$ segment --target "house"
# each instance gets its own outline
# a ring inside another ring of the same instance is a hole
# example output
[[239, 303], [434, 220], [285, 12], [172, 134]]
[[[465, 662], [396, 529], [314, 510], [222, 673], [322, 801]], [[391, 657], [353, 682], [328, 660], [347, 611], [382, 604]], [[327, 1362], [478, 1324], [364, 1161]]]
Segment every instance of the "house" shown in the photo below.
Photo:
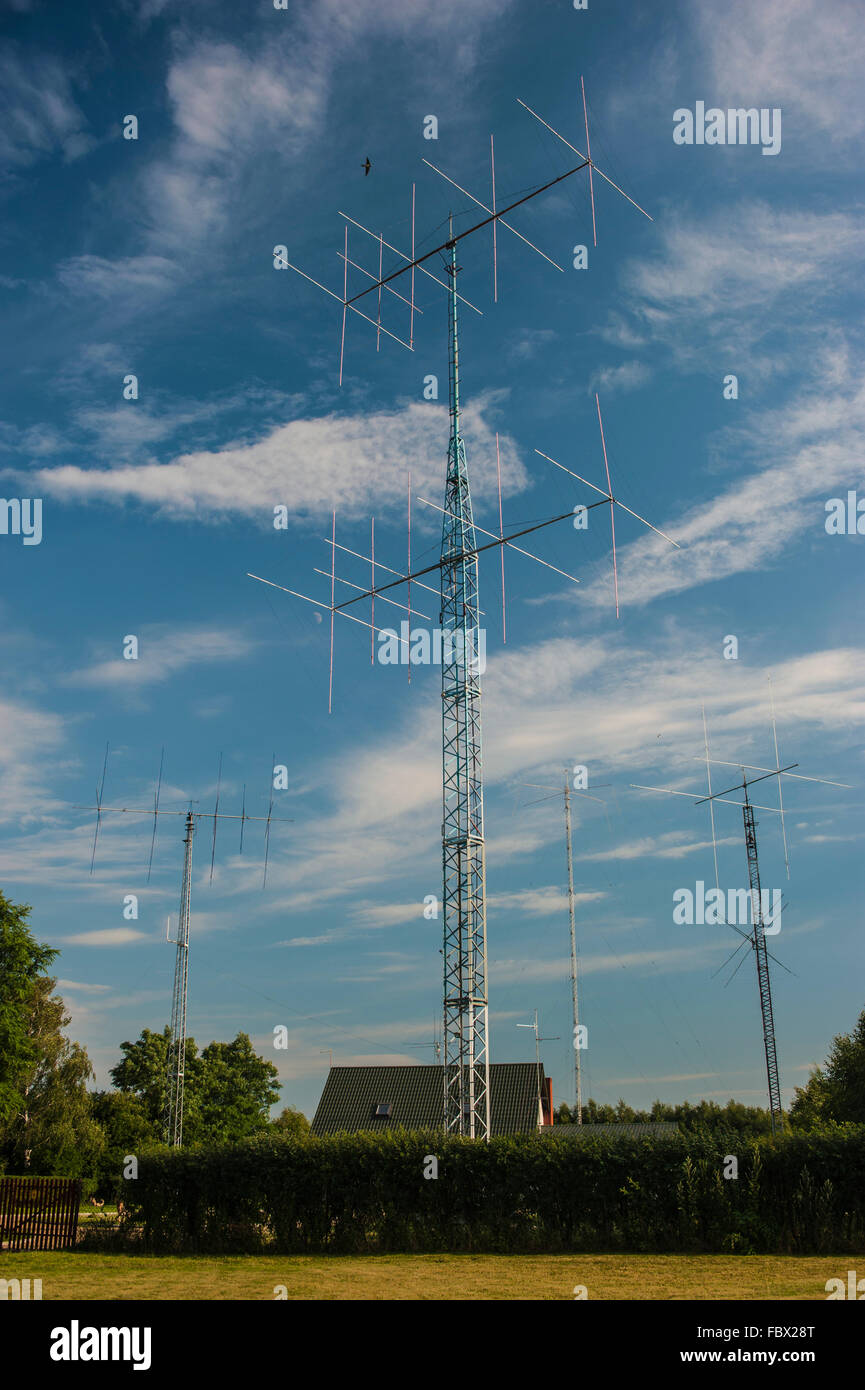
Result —
[[[405, 1064], [401, 1065], [331, 1067], [310, 1129], [314, 1136], [342, 1132], [442, 1129], [443, 1123], [443, 1069], [441, 1065]], [[491, 1135], [535, 1134], [553, 1123], [552, 1081], [533, 1063], [490, 1063]]]

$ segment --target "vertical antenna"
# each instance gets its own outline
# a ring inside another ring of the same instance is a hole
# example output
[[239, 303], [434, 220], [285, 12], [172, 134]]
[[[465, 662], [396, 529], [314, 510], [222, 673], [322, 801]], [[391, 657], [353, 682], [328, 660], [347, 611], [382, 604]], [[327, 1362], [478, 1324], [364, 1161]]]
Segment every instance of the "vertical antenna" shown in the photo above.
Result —
[[494, 150], [494, 143], [493, 136], [491, 133], [490, 140], [492, 197], [492, 206], [493, 220], [492, 225], [493, 247], [494, 295], [494, 302], [497, 303], [497, 218], [495, 217], [496, 207], [495, 173]]
[[[712, 793], [707, 724], [704, 704], [701, 705], [704, 733], [704, 740], [707, 780], [707, 788], [710, 798]], [[709, 803], [716, 886], [719, 891], [719, 880], [716, 835], [714, 817], [714, 801], [710, 799]]]
[[242, 857], [243, 847], [243, 837], [245, 818], [246, 820], [245, 811], [246, 783], [243, 784], [241, 821], [240, 830], [240, 838], [239, 853]]
[[371, 638], [371, 664], [374, 664], [375, 624], [374, 625], [375, 611], [375, 570], [374, 547], [374, 516], [371, 520]]
[[[378, 352], [380, 347], [381, 327], [381, 318], [382, 286], [379, 282], [378, 290], [377, 338], [376, 345]], [[380, 234], [380, 250], [379, 281], [381, 283], [383, 264], [383, 234]]]
[[262, 889], [266, 886], [269, 851], [269, 840], [270, 828], [273, 804], [273, 793], [274, 789], [273, 780], [273, 772], [275, 765], [275, 751], [271, 759], [270, 790], [270, 798], [265, 833], [265, 850]]
[[339, 380], [340, 387], [342, 386], [346, 320], [347, 314], [347, 283], [348, 261], [348, 223], [346, 223], [345, 230], [344, 259], [344, 289], [340, 357]]
[[223, 754], [219, 753], [217, 786], [213, 819], [212, 853], [210, 871], [210, 883], [212, 883], [215, 859], [215, 849], [217, 830], [218, 811], [221, 780], [221, 773]]
[[596, 392], [596, 401], [604, 458], [610, 504], [612, 543], [616, 614], [619, 618], [619, 600], [616, 551], [614, 507], [605, 440], [598, 395]]
[[415, 192], [416, 186], [414, 182], [412, 185], [412, 222], [411, 245], [411, 257], [412, 261], [410, 281], [411, 285], [410, 293], [411, 297], [410, 324], [410, 336], [409, 347], [413, 350], [413, 329], [414, 309], [415, 255]]
[[[499, 438], [498, 432], [496, 432], [496, 451], [498, 494], [500, 529], [500, 537], [503, 541], [503, 522], [501, 476]], [[500, 546], [502, 590], [502, 620], [503, 644], [506, 644], [506, 610], [504, 544]]]
[[597, 245], [595, 214], [595, 207], [593, 189], [593, 167], [591, 159], [591, 154], [585, 92], [583, 77], [581, 75], [581, 87], [585, 126], [589, 175], [589, 180], [593, 227], [593, 241], [595, 248]]
[[332, 713], [333, 666], [334, 658], [334, 606], [335, 584], [335, 509], [332, 515], [332, 564], [331, 587], [330, 622], [330, 658], [328, 714]]
[[411, 549], [411, 473], [409, 470], [408, 475], [407, 516], [408, 520], [407, 561], [407, 605], [409, 632], [409, 649], [407, 663], [408, 683], [411, 684]]
[[[768, 678], [772, 726], [776, 767], [780, 769], [780, 763], [776, 723], [774, 697], [771, 674]], [[778, 779], [779, 804], [785, 859], [786, 872], [788, 880], [790, 879], [788, 848], [786, 836], [785, 822], [780, 775]]]
[[575, 1066], [575, 1089], [577, 1112], [577, 1123], [582, 1125], [581, 1058], [581, 1049], [578, 1045], [579, 1040], [578, 967], [576, 948], [575, 917], [575, 907], [573, 878], [570, 796], [569, 774], [566, 769], [564, 785], [568, 882], [571, 965], [572, 1005], [574, 1032]]
[[153, 813], [154, 819], [147, 875], [147, 882], [149, 883], [151, 875], [153, 858], [157, 834], [159, 797], [160, 793], [163, 768], [164, 752], [164, 745], [161, 750], [159, 770], [154, 799], [154, 809]]
[[101, 780], [97, 790], [97, 817], [91, 859], [90, 874], [94, 873], [95, 856], [101, 819], [101, 808], [109, 754], [109, 744], [107, 740], [105, 750]]
[[187, 1014], [189, 932], [191, 909], [191, 883], [192, 849], [194, 833], [194, 814], [189, 810], [186, 820], [185, 854], [179, 918], [169, 1054], [169, 1067], [165, 1127], [165, 1143], [178, 1148], [182, 1143]]

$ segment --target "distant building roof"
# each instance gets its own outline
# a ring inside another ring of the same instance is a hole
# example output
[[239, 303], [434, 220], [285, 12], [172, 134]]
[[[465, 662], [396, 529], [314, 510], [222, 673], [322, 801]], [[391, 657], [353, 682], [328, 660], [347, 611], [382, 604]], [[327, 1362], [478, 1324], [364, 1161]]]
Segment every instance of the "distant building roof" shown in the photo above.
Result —
[[[310, 1130], [317, 1135], [340, 1132], [441, 1129], [443, 1122], [443, 1069], [441, 1065], [405, 1064], [384, 1066], [340, 1066], [331, 1068]], [[539, 1126], [538, 1082], [536, 1063], [491, 1063], [490, 1070], [491, 1135], [537, 1133]], [[551, 1111], [551, 1085], [541, 1069], [545, 1122]]]
[[680, 1130], [677, 1122], [614, 1122], [583, 1124], [569, 1123], [556, 1125], [551, 1128], [546, 1128], [541, 1132], [548, 1137], [576, 1141], [594, 1138], [612, 1139], [621, 1138], [670, 1139], [680, 1136]]

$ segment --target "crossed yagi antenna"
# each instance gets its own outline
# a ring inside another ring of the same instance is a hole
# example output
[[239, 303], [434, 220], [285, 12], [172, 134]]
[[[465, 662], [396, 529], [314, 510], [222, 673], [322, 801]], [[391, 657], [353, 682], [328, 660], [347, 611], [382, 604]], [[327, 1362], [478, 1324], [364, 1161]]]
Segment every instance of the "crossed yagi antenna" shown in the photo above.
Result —
[[[455, 233], [451, 216], [447, 239], [420, 255], [416, 254], [416, 185], [412, 185], [410, 255], [344, 213], [343, 288], [342, 297], [288, 261], [284, 263], [343, 305], [338, 381], [342, 383], [347, 313], [355, 312], [375, 326], [377, 348], [382, 332], [413, 351], [416, 272], [430, 278], [451, 296], [454, 339], [458, 302], [481, 314], [481, 310], [457, 290], [456, 244], [487, 227], [492, 231], [494, 300], [498, 300], [497, 230], [500, 225], [561, 273], [564, 268], [527, 238], [508, 218], [520, 207], [584, 169], [588, 169], [594, 237], [597, 241], [593, 177], [595, 172], [647, 218], [649, 214], [594, 164], [591, 154], [584, 84], [581, 79], [586, 155], [521, 100], [520, 105], [579, 157], [580, 163], [502, 206], [497, 198], [494, 140], [490, 137], [490, 201], [479, 198], [425, 158], [424, 164], [475, 204], [485, 215], [461, 232]], [[614, 511], [619, 507], [674, 546], [678, 544], [613, 494], [600, 402], [595, 396], [607, 487], [597, 486], [540, 450], [536, 452], [598, 495], [601, 500], [589, 500], [553, 517], [504, 533], [499, 437], [496, 433], [496, 461], [498, 492], [498, 530], [487, 529], [471, 519], [472, 544], [464, 546], [459, 555], [450, 554], [413, 571], [411, 556], [412, 497], [410, 472], [408, 478], [408, 541], [406, 565], [397, 568], [383, 563], [375, 551], [375, 518], [371, 520], [368, 553], [336, 542], [336, 511], [332, 511], [330, 535], [325, 541], [331, 550], [329, 570], [314, 566], [314, 571], [330, 582], [330, 599], [324, 601], [250, 572], [247, 576], [330, 613], [330, 658], [328, 688], [328, 712], [333, 708], [334, 632], [336, 615], [370, 630], [370, 660], [374, 661], [375, 634], [385, 635], [402, 649], [410, 647], [412, 639], [376, 624], [376, 602], [411, 616], [427, 617], [418, 606], [412, 607], [412, 587], [439, 596], [439, 590], [424, 580], [452, 566], [457, 559], [471, 560], [489, 550], [499, 549], [501, 556], [502, 608], [502, 638], [506, 642], [505, 548], [533, 561], [575, 585], [581, 580], [516, 543], [537, 531], [605, 505], [610, 510], [616, 616], [620, 611]], [[360, 265], [348, 253], [349, 223], [374, 240], [378, 248], [377, 273]], [[382, 326], [381, 314], [384, 293], [394, 296], [409, 308], [408, 341]], [[369, 583], [364, 585], [336, 573], [336, 550], [370, 566]], [[450, 521], [461, 521], [452, 511], [418, 495], [416, 501]], [[349, 295], [349, 266], [366, 277], [360, 289]], [[441, 278], [433, 273], [427, 265], [445, 252], [450, 253]], [[374, 319], [357, 305], [377, 294], [377, 313]], [[398, 258], [398, 266], [384, 274], [384, 248]], [[369, 601], [369, 622], [358, 614], [356, 604]], [[393, 591], [406, 585], [405, 603], [396, 598]], [[394, 288], [399, 279], [408, 296]], [[411, 662], [407, 660], [407, 676], [411, 681]]]
[[152, 808], [119, 806], [106, 806], [103, 800], [110, 750], [107, 742], [101, 778], [97, 786], [96, 806], [76, 806], [76, 809], [93, 810], [97, 815], [91, 856], [90, 873], [94, 872], [97, 843], [103, 816], [107, 814], [121, 814], [153, 816], [153, 823], [147, 869], [147, 882], [150, 882], [157, 837], [159, 816], [192, 817], [193, 821], [213, 820], [209, 882], [213, 882], [217, 831], [217, 822], [225, 819], [239, 822], [240, 833], [239, 854], [243, 854], [244, 827], [247, 822], [257, 822], [265, 824], [263, 873], [262, 888], [266, 887], [271, 822], [293, 823], [292, 819], [273, 816], [275, 754], [271, 759], [271, 774], [269, 780], [269, 803], [267, 816], [250, 815], [246, 811], [246, 784], [243, 785], [241, 815], [219, 811], [221, 791], [223, 753], [219, 753], [215, 802], [213, 812], [193, 811], [191, 800], [187, 809], [181, 810], [161, 808], [159, 804], [162, 787], [164, 764], [164, 746], [161, 750]]
[[[408, 251], [401, 249], [345, 212], [337, 213], [344, 221], [343, 250], [336, 252], [343, 263], [342, 295], [329, 288], [283, 256], [279, 263], [295, 272], [342, 305], [338, 379], [342, 386], [347, 318], [350, 311], [375, 327], [377, 350], [383, 334], [408, 350], [414, 351], [414, 316], [421, 311], [415, 302], [415, 277], [419, 273], [450, 293], [451, 283], [434, 274], [427, 264], [456, 243], [486, 228], [492, 229], [493, 301], [498, 302], [498, 226], [502, 226], [559, 272], [564, 268], [532, 242], [507, 219], [516, 210], [584, 169], [588, 170], [594, 244], [597, 240], [593, 174], [597, 174], [649, 220], [654, 220], [644, 209], [594, 163], [591, 154], [584, 82], [580, 79], [585, 131], [586, 150], [585, 154], [518, 97], [518, 104], [579, 158], [579, 163], [500, 207], [497, 199], [494, 137], [490, 135], [490, 193], [488, 202], [478, 197], [428, 160], [421, 160], [427, 167], [469, 199], [486, 215], [455, 236], [451, 230], [447, 239], [420, 255], [416, 255], [416, 183], [411, 185], [410, 244]], [[378, 268], [369, 269], [350, 257], [348, 238], [350, 225], [370, 238], [378, 250]], [[407, 338], [401, 337], [382, 323], [382, 303], [385, 292], [409, 309]], [[359, 290], [349, 295], [349, 267], [363, 276], [364, 282]], [[378, 297], [375, 317], [359, 308], [359, 302], [371, 295]], [[384, 274], [384, 250], [397, 259], [397, 267]], [[479, 315], [483, 311], [459, 293], [457, 299]], [[407, 275], [406, 294], [400, 293], [393, 285]]]

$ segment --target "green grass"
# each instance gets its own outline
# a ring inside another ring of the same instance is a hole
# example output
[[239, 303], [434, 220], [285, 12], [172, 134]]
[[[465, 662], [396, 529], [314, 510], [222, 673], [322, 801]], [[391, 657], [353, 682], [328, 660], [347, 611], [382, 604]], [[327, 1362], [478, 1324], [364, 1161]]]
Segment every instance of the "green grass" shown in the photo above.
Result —
[[44, 1300], [273, 1300], [276, 1285], [285, 1285], [289, 1299], [530, 1300], [573, 1299], [575, 1285], [585, 1285], [590, 1299], [662, 1300], [701, 1299], [760, 1299], [826, 1300], [825, 1281], [835, 1276], [846, 1280], [847, 1269], [865, 1269], [865, 1254], [829, 1256], [623, 1255], [425, 1255], [157, 1257], [66, 1252], [4, 1253], [0, 1253], [0, 1278], [42, 1278]]

